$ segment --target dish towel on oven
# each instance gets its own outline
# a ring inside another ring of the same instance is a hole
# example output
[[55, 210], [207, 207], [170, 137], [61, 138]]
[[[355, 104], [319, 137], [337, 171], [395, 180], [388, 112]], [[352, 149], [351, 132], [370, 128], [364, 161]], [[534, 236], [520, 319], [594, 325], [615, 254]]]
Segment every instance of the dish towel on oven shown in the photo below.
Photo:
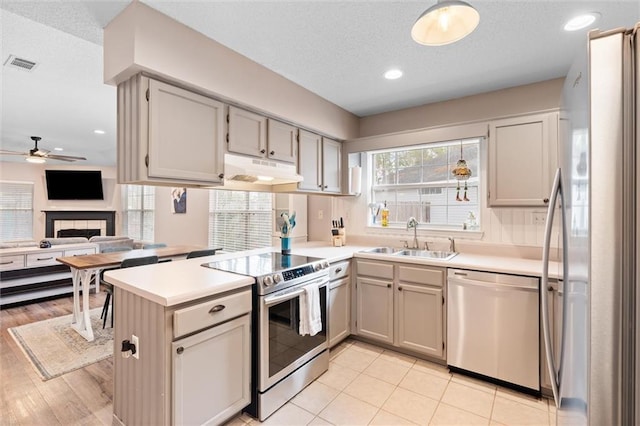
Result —
[[307, 334], [313, 336], [322, 330], [322, 323], [319, 288], [318, 284], [313, 283], [304, 287], [304, 291], [299, 298], [299, 314], [300, 318], [299, 327], [299, 334], [303, 336]]

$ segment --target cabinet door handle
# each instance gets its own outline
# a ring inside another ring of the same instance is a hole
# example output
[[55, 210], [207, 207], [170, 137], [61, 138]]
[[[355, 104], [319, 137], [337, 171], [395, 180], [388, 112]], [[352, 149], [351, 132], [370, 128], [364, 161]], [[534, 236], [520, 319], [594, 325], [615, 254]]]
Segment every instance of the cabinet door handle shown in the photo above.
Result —
[[181, 346], [176, 349], [177, 354], [182, 354], [184, 352], [184, 348]]
[[543, 201], [545, 204], [548, 204], [549, 200], [549, 198], [544, 198]]
[[224, 173], [221, 173], [217, 176], [221, 179], [225, 178], [224, 177]]
[[48, 257], [46, 258], [37, 258], [37, 261], [40, 261], [51, 260], [54, 258], [52, 257]]
[[327, 186], [326, 184], [324, 187], [325, 189], [329, 187]]
[[0, 263], [0, 265], [6, 265], [14, 263], [14, 261], [8, 261]]
[[320, 184], [317, 186], [320, 188], [322, 188], [322, 185]]
[[225, 309], [225, 305], [217, 305], [213, 307], [209, 310], [210, 315], [211, 314], [218, 312], [219, 312]]
[[391, 288], [393, 286], [391, 284], [387, 284], [387, 288]]
[[261, 152], [259, 153], [263, 154], [267, 152], [265, 151], [267, 150], [263, 149], [259, 151]]
[[398, 291], [402, 291], [402, 287], [398, 287]]
[[335, 271], [336, 274], [341, 272], [342, 270], [341, 266], [339, 269], [338, 267]]
[[272, 157], [275, 153], [275, 151], [270, 151], [269, 155], [270, 154]]

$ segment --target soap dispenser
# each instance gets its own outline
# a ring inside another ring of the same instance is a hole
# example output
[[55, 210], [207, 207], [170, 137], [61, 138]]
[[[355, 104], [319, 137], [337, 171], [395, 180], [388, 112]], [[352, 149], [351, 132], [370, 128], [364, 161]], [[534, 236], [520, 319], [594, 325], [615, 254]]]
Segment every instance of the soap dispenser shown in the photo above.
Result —
[[387, 207], [387, 203], [385, 200], [384, 205], [384, 206], [381, 211], [381, 226], [384, 227], [388, 227], [389, 223], [389, 210]]

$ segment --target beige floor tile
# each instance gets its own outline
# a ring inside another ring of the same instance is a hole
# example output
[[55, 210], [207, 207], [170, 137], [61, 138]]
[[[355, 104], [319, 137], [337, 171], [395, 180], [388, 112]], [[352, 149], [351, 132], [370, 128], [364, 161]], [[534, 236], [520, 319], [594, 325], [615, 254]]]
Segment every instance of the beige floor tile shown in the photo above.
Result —
[[450, 380], [412, 369], [410, 369], [398, 386], [428, 397], [436, 400], [440, 400]]
[[354, 340], [352, 346], [355, 349], [370, 353], [381, 354], [384, 350], [384, 349], [378, 346], [364, 342], [356, 340]]
[[483, 417], [490, 418], [494, 399], [494, 395], [475, 388], [470, 387], [456, 382], [450, 381], [441, 399], [442, 402]]
[[224, 426], [243, 426], [247, 424], [248, 423], [242, 420], [241, 420], [240, 416], [236, 416], [228, 421], [229, 422], [224, 423]]
[[376, 358], [363, 372], [363, 373], [395, 385], [399, 384], [410, 369], [408, 366], [399, 364], [395, 362], [380, 358]]
[[423, 360], [418, 359], [411, 368], [421, 372], [426, 373], [440, 377], [447, 380], [451, 379], [452, 375], [448, 369], [445, 365], [437, 364], [429, 361]]
[[502, 387], [498, 387], [497, 390], [496, 395], [506, 399], [510, 399], [517, 402], [542, 410], [549, 411], [549, 406], [547, 398], [538, 398], [534, 396], [522, 393], [508, 388]]
[[436, 409], [438, 402], [429, 398], [401, 388], [396, 389], [382, 407], [382, 409], [396, 415], [421, 425], [427, 425]]
[[440, 403], [437, 408], [435, 413], [429, 425], [459, 425], [485, 425], [485, 426], [489, 424], [489, 419], [443, 403]]
[[364, 371], [379, 355], [373, 352], [359, 350], [352, 346], [346, 349], [332, 361], [335, 363], [350, 368], [359, 372]]
[[315, 417], [308, 425], [309, 426], [333, 426], [333, 424], [319, 417]]
[[464, 375], [455, 372], [452, 376], [451, 381], [486, 392], [493, 394], [495, 394], [497, 387], [495, 384], [477, 379]]
[[351, 343], [346, 340], [330, 349], [330, 359], [332, 360], [339, 355], [345, 350], [351, 346], [352, 346], [352, 343]]
[[394, 362], [408, 367], [412, 367], [416, 362], [416, 358], [414, 357], [397, 352], [388, 350], [386, 350], [382, 353], [381, 353], [379, 358]]
[[377, 412], [378, 408], [341, 392], [325, 409], [320, 412], [319, 417], [336, 425], [367, 425], [373, 418]]
[[326, 372], [317, 379], [318, 382], [322, 383], [341, 391], [359, 375], [359, 372], [331, 361], [328, 372]]
[[496, 396], [491, 419], [504, 424], [511, 425], [532, 425], [549, 426], [549, 414], [548, 410], [540, 410], [518, 402], [498, 396]]
[[361, 374], [346, 387], [343, 392], [354, 397], [377, 407], [381, 407], [395, 389], [395, 386], [379, 379], [369, 376], [365, 374]]
[[390, 426], [409, 425], [413, 425], [417, 424], [401, 417], [395, 415], [384, 410], [379, 410], [375, 417], [369, 424], [371, 426]]
[[261, 423], [262, 425], [285, 426], [291, 426], [306, 425], [313, 420], [315, 416], [311, 413], [291, 403], [287, 403], [279, 409], [263, 422]]
[[323, 383], [316, 381], [314, 381], [291, 400], [292, 403], [316, 415], [332, 401], [340, 392], [340, 391]]

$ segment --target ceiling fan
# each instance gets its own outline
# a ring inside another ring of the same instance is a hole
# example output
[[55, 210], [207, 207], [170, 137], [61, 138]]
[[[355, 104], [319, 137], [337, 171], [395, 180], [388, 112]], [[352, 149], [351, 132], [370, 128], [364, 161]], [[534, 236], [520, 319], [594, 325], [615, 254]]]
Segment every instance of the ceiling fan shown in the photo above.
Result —
[[61, 155], [55, 154], [50, 154], [50, 151], [38, 148], [38, 143], [42, 138], [38, 136], [30, 136], [31, 140], [33, 140], [35, 145], [33, 149], [29, 150], [29, 152], [20, 152], [14, 151], [0, 150], [0, 155], [21, 155], [25, 156], [27, 161], [37, 163], [44, 163], [48, 159], [65, 161], [70, 162], [80, 160], [86, 160], [85, 157]]

